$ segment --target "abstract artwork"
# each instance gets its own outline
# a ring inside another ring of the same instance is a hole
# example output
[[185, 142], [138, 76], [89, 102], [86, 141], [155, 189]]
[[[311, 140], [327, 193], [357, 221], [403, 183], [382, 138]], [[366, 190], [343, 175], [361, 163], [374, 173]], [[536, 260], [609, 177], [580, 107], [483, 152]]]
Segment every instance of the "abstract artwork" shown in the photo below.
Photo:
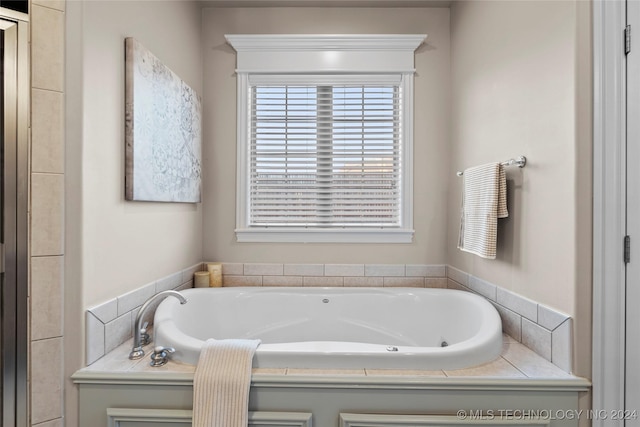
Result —
[[141, 201], [186, 202], [196, 203], [201, 201], [201, 104], [197, 93], [134, 38], [125, 38], [125, 145], [125, 200]]

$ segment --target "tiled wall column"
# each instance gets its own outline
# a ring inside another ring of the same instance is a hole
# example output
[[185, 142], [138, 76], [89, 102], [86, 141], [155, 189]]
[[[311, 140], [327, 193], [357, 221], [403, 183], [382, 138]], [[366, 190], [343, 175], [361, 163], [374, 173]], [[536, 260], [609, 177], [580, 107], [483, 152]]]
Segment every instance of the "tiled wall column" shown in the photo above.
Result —
[[[31, 53], [31, 88], [30, 229], [30, 306], [31, 364], [30, 369], [31, 425], [43, 427], [63, 427], [63, 331], [64, 223], [64, 47], [65, 0], [32, 0], [30, 7]], [[47, 355], [45, 364], [38, 355]]]

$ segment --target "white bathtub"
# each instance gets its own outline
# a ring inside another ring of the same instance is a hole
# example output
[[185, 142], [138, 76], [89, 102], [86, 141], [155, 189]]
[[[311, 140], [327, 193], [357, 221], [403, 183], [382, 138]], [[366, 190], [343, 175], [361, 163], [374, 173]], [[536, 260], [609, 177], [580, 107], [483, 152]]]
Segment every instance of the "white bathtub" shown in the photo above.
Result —
[[207, 288], [189, 289], [182, 292], [189, 302], [181, 306], [176, 298], [165, 298], [156, 311], [154, 325], [156, 345], [175, 347], [176, 351], [172, 359], [196, 365], [203, 342], [210, 338], [220, 339], [237, 338], [262, 340], [253, 359], [253, 367], [293, 368], [446, 369], [464, 368], [488, 362], [499, 356], [502, 348], [501, 320], [493, 305], [479, 296], [466, 292], [444, 289], [388, 288], [334, 288], [253, 287], [249, 288]]

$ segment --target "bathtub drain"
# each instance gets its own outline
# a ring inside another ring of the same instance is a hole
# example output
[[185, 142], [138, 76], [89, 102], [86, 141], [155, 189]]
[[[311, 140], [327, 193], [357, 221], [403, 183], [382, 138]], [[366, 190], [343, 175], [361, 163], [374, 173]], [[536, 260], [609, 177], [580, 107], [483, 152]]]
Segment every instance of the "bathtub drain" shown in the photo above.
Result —
[[445, 341], [442, 341], [441, 343], [441, 347], [447, 347], [448, 345], [449, 344]]
[[398, 347], [394, 346], [389, 346], [385, 349], [388, 351], [392, 352], [396, 352], [398, 351]]

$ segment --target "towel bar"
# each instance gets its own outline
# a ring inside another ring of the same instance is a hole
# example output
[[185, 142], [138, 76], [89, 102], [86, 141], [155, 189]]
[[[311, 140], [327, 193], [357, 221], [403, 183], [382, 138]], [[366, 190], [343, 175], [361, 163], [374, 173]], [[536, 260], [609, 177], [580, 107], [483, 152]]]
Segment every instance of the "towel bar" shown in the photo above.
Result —
[[[527, 160], [525, 156], [520, 156], [514, 159], [513, 158], [506, 161], [500, 163], [500, 165], [505, 166], [509, 166], [516, 165], [520, 168], [523, 168], [526, 164]], [[458, 177], [463, 176], [463, 172], [458, 170], [457, 175]]]

